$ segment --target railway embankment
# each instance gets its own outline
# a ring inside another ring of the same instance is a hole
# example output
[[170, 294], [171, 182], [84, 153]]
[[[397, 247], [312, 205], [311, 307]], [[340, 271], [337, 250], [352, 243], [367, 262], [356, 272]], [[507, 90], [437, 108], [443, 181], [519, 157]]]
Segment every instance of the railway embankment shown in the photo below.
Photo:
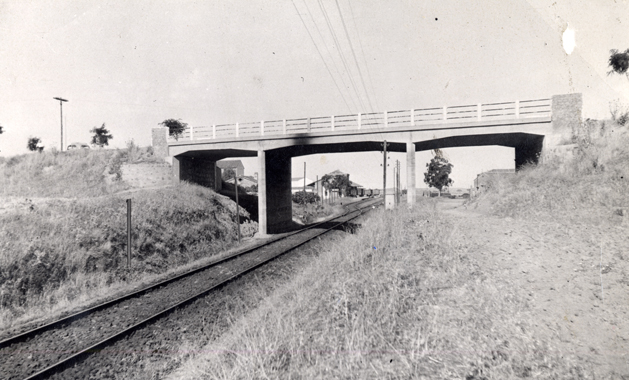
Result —
[[[142, 149], [132, 144], [125, 150], [89, 150], [36, 153], [4, 159], [0, 164], [0, 186], [3, 197], [0, 206], [0, 330], [5, 331], [17, 325], [32, 323], [63, 314], [160, 278], [181, 267], [232, 248], [237, 238], [235, 204], [227, 198], [202, 187], [186, 184], [146, 189], [136, 189], [124, 180], [121, 169], [127, 162], [152, 161], [151, 149]], [[132, 238], [131, 261], [127, 267], [127, 198], [132, 202]], [[241, 225], [244, 237], [251, 236], [256, 232], [256, 223], [246, 222]]]

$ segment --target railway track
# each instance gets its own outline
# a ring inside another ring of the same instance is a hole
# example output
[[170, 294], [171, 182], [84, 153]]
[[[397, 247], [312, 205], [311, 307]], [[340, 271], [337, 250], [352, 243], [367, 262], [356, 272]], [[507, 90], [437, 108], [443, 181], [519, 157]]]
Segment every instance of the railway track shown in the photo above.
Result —
[[[345, 214], [291, 233], [215, 261], [210, 264], [116, 299], [0, 341], [0, 379], [39, 379], [48, 378], [69, 368], [75, 369], [90, 356], [94, 356], [121, 339], [159, 321], [178, 310], [195, 303], [199, 299], [238, 277], [259, 267], [283, 254], [351, 221], [361, 215], [364, 209], [369, 209], [381, 200], [368, 199], [348, 205]], [[100, 377], [91, 374], [93, 364], [86, 364], [86, 368], [68, 377]]]

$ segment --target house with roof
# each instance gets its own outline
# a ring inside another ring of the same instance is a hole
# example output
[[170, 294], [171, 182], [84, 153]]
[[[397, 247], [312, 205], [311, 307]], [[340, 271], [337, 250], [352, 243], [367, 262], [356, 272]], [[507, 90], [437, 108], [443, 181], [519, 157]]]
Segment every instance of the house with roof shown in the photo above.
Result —
[[[291, 191], [293, 194], [300, 191], [304, 191], [304, 177], [297, 177], [295, 178], [291, 178]], [[306, 177], [305, 180], [306, 188], [306, 192], [314, 192], [314, 188], [311, 184], [314, 182], [312, 180]]]

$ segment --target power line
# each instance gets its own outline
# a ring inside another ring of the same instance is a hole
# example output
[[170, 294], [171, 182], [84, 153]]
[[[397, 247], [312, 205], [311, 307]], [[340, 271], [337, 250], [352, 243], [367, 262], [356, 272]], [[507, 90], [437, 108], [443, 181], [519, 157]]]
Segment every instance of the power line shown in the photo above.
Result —
[[331, 71], [321, 53], [312, 35], [306, 25], [302, 17], [293, 0], [291, 1], [298, 15], [317, 51], [327, 70], [333, 81], [343, 100], [345, 104], [351, 112], [351, 108], [347, 102], [345, 98], [331, 72]]

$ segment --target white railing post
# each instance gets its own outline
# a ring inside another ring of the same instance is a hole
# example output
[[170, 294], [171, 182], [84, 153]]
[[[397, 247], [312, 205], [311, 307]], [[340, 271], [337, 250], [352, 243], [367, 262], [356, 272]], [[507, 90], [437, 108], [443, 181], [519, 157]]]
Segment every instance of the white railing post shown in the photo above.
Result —
[[414, 126], [415, 124], [415, 120], [414, 109], [411, 109], [411, 116], [410, 114], [411, 120], [410, 118], [411, 122], [411, 126]]
[[213, 139], [216, 139], [216, 126], [214, 123], [212, 126], [212, 133]]
[[362, 120], [361, 113], [358, 113], [357, 116], [358, 128], [360, 131], [362, 124]]
[[287, 132], [287, 126], [286, 119], [283, 119], [283, 134], [286, 134]]
[[333, 114], [331, 117], [331, 131], [334, 131], [335, 129], [335, 117]]
[[479, 120], [479, 122], [482, 118], [482, 104], [479, 103], [477, 106], [477, 120]]
[[239, 124], [237, 121], [236, 126], [236, 137], [239, 137]]
[[387, 111], [384, 111], [384, 127], [387, 128], [388, 126], [388, 115]]
[[260, 127], [260, 132], [261, 136], [264, 136], [264, 122], [262, 119]]
[[447, 120], [447, 106], [444, 106], [443, 109], [443, 120]]
[[193, 140], [194, 138], [194, 127], [192, 126], [190, 126], [190, 140]]
[[515, 117], [518, 118], [520, 117], [520, 103], [518, 99], [515, 103]]

